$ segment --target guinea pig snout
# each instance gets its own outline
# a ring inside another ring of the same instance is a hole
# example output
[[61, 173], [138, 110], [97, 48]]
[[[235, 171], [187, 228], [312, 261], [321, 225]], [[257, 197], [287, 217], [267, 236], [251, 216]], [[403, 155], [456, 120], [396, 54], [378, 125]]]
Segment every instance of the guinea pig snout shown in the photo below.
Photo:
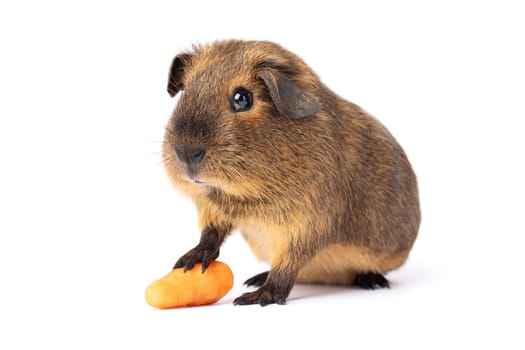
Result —
[[175, 150], [176, 154], [179, 160], [189, 165], [200, 163], [203, 159], [205, 155], [206, 151], [203, 147], [198, 147], [191, 145], [176, 145]]

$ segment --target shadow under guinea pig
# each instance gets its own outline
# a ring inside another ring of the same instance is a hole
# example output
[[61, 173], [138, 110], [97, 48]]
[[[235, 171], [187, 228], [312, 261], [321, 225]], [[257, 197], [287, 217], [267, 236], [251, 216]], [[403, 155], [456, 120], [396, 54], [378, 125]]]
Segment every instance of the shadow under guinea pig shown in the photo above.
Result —
[[290, 301], [295, 300], [299, 300], [305, 298], [309, 298], [339, 294], [348, 293], [352, 291], [353, 287], [343, 286], [324, 285], [306, 284], [296, 284], [293, 288], [290, 294], [289, 299]]

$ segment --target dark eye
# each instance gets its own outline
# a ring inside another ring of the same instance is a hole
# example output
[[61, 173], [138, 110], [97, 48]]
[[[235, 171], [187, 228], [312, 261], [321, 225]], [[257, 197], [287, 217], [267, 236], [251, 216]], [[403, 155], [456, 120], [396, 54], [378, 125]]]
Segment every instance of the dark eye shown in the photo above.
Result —
[[253, 102], [252, 93], [247, 90], [243, 88], [237, 88], [232, 95], [231, 100], [231, 105], [232, 109], [236, 112], [240, 112], [248, 110], [251, 108]]

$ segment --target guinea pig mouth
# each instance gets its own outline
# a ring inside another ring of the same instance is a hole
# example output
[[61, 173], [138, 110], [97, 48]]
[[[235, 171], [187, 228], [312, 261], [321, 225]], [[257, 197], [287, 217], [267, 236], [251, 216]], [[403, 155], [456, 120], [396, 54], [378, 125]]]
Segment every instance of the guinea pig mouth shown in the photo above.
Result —
[[198, 185], [202, 185], [206, 184], [199, 176], [199, 169], [196, 167], [190, 165], [186, 165], [186, 179], [190, 182]]
[[188, 175], [188, 181], [189, 181], [195, 184], [200, 185], [207, 185], [207, 183], [201, 179], [193, 172], [189, 172]]

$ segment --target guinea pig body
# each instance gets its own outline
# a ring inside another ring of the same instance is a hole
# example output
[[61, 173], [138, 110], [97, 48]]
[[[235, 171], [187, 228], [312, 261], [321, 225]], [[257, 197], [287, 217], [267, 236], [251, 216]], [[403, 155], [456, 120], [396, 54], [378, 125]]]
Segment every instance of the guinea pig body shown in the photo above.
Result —
[[198, 244], [178, 260], [174, 266], [188, 269], [198, 262], [203, 262], [203, 269], [218, 256], [221, 243], [232, 230], [238, 229], [258, 259], [269, 263], [271, 269], [247, 280], [245, 284], [259, 286], [258, 290], [244, 294], [235, 300], [235, 304], [257, 304], [284, 303], [295, 283], [355, 284], [364, 288], [388, 287], [388, 282], [383, 275], [404, 263], [416, 238], [420, 221], [419, 203], [416, 177], [404, 152], [391, 134], [379, 121], [357, 106], [341, 98], [324, 85], [317, 76], [299, 57], [276, 44], [268, 42], [229, 40], [194, 47], [193, 51], [178, 55], [172, 62], [167, 91], [173, 96], [181, 91], [179, 100], [166, 129], [163, 155], [168, 175], [176, 187], [190, 196], [196, 204], [202, 233]]

